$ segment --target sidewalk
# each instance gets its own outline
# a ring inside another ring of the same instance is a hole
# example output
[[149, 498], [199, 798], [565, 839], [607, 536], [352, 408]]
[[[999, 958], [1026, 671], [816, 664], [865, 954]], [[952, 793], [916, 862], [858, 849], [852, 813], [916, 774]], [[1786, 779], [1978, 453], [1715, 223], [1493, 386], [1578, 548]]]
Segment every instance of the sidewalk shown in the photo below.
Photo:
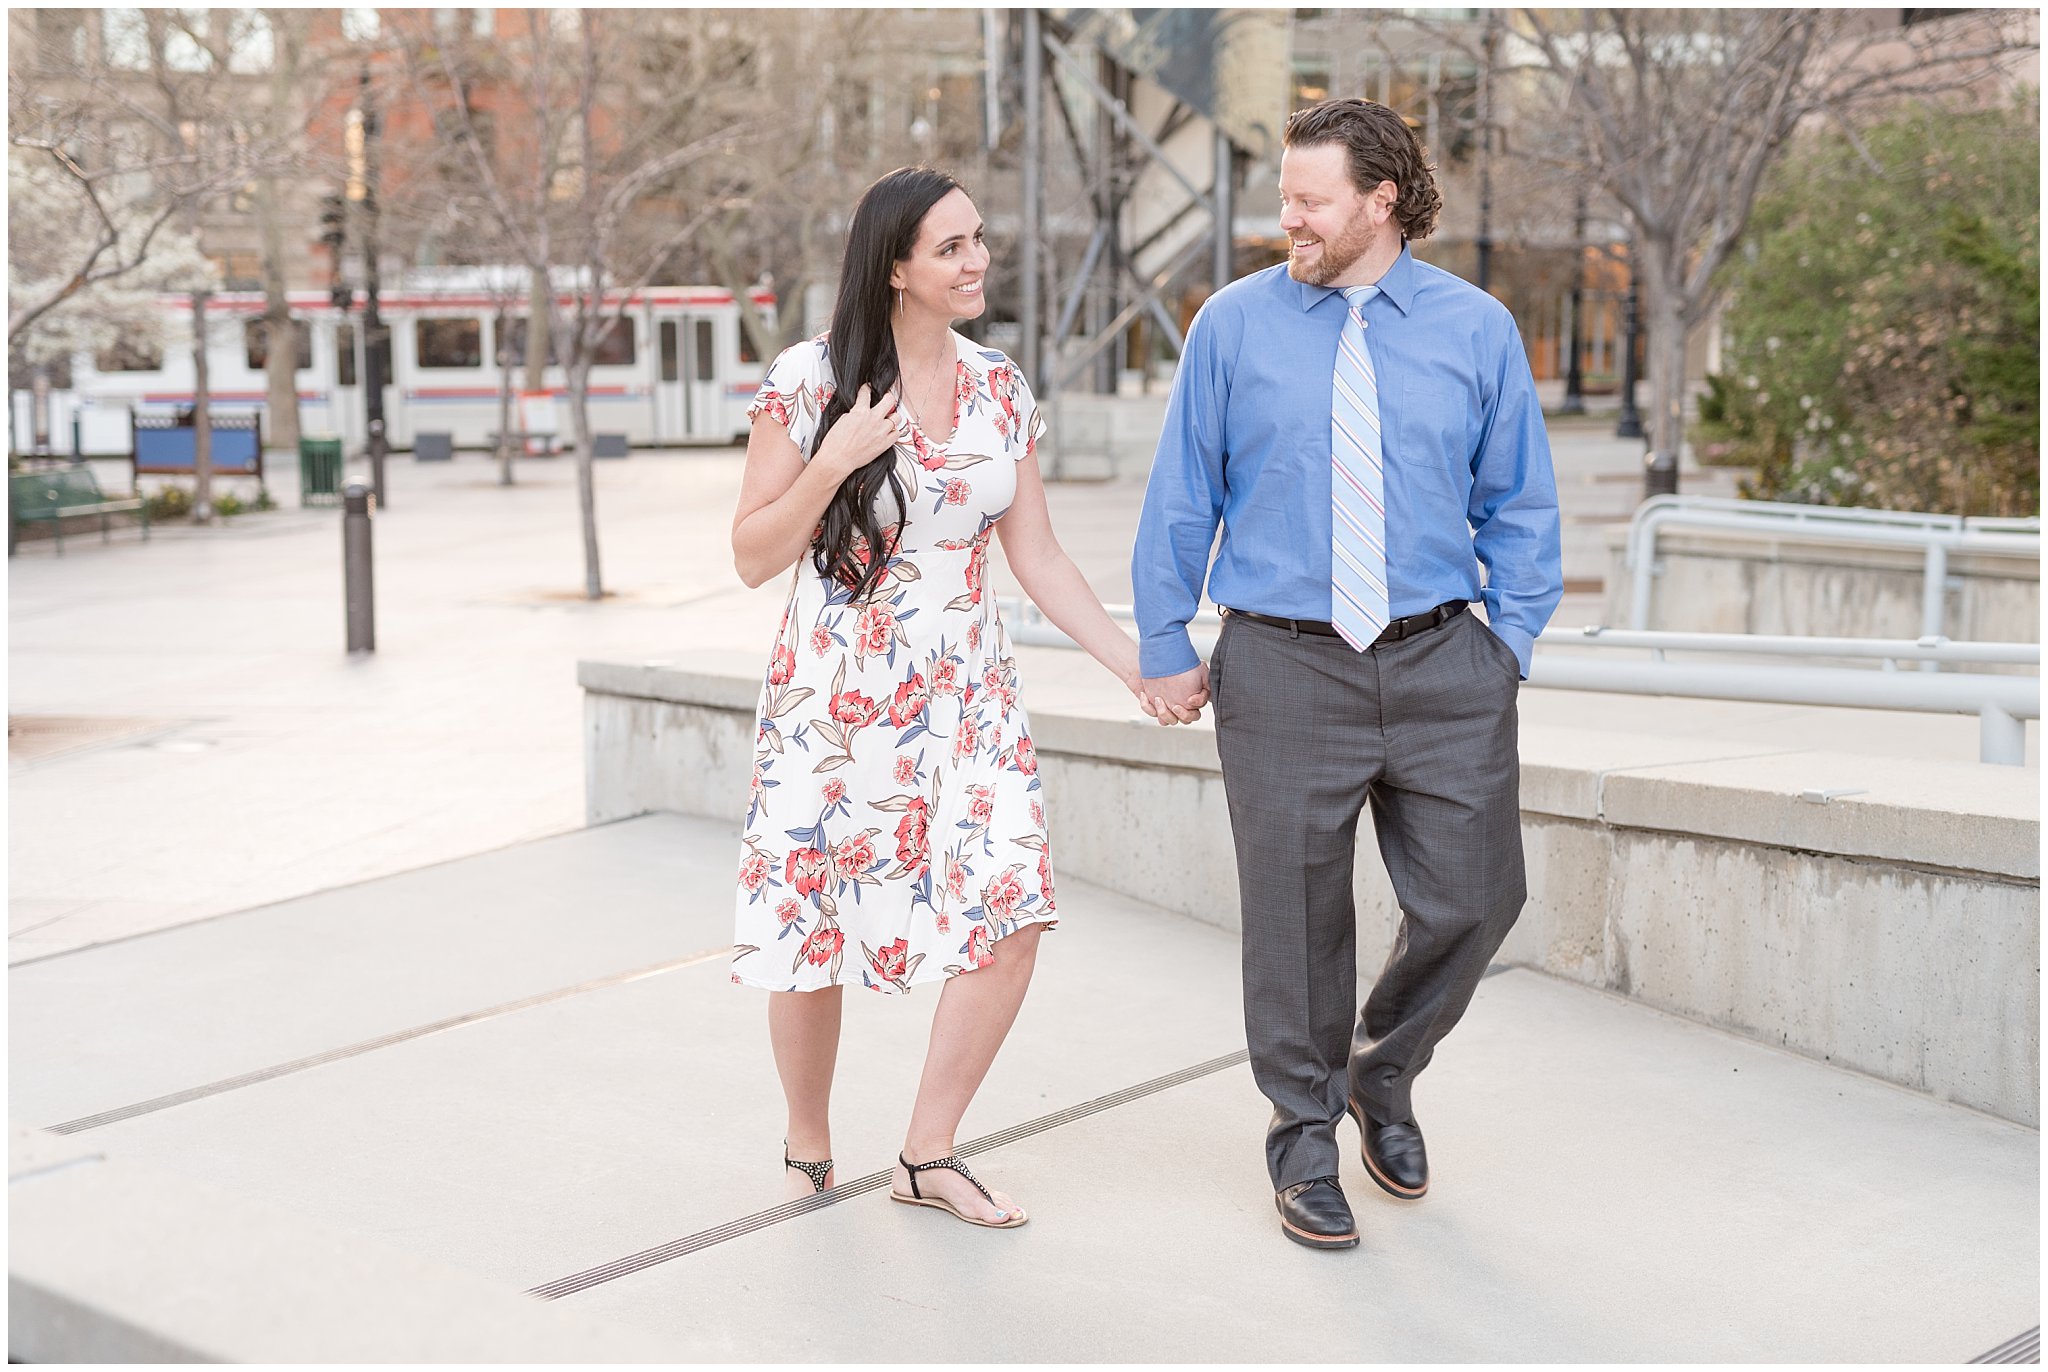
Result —
[[[1344, 1124], [1344, 1180], [1364, 1233], [1358, 1250], [1312, 1254], [1279, 1234], [1260, 1146], [1267, 1110], [1244, 1066], [1234, 938], [1072, 881], [1021, 1019], [962, 1130], [977, 1168], [1027, 1204], [1033, 1222], [1014, 1234], [977, 1230], [879, 1195], [913, 1093], [935, 995], [850, 997], [834, 1143], [844, 1189], [827, 1205], [780, 1206], [780, 1107], [757, 995], [726, 983], [727, 906], [692, 893], [727, 890], [737, 825], [653, 815], [14, 968], [11, 1116], [117, 1157], [143, 1160], [272, 1208], [278, 1222], [352, 1233], [514, 1289], [542, 1290], [588, 1320], [650, 1339], [676, 1361], [1963, 1361], [2039, 1323], [2038, 1134], [1523, 970], [1491, 976], [1417, 1092], [1436, 1175], [1429, 1198], [1401, 1204], [1372, 1188]], [[220, 1299], [205, 1234], [157, 1259], [167, 1291]]]
[[[210, 531], [169, 526], [148, 544], [121, 533], [111, 547], [83, 539], [61, 559], [31, 543], [10, 563], [10, 716], [38, 729], [10, 746], [10, 963], [576, 829], [583, 823], [579, 658], [697, 657], [757, 671], [787, 592], [782, 579], [749, 592], [731, 572], [728, 531], [742, 464], [737, 450], [648, 453], [597, 468], [605, 581], [617, 594], [599, 606], [584, 601], [571, 463], [524, 461], [518, 487], [498, 488], [492, 464], [470, 453], [447, 465], [390, 464], [392, 504], [375, 525], [379, 652], [358, 662], [345, 657], [338, 514], [287, 508]], [[1977, 756], [1974, 718], [1525, 690], [1524, 722], [1750, 741], [1766, 752], [1802, 746], [1967, 762]], [[1558, 625], [1599, 622], [1604, 530], [1635, 505], [1640, 447], [1598, 419], [1554, 423], [1569, 586]], [[1100, 596], [1127, 604], [1129, 551], [1141, 481], [1053, 486], [1054, 527]], [[1043, 709], [1131, 710], [1120, 688], [1079, 652], [1023, 649], [1028, 704]], [[1692, 489], [1715, 489], [1726, 473], [1686, 474]], [[279, 492], [297, 489], [287, 471], [274, 476]], [[995, 592], [1015, 590], [1005, 568]]]

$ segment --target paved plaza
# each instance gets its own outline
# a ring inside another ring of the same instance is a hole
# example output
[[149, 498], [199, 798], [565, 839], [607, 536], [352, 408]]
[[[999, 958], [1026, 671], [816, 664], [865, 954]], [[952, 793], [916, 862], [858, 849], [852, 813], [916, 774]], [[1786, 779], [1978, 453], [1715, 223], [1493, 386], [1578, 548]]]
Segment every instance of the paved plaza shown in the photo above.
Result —
[[[586, 829], [578, 659], [662, 659], [756, 671], [787, 586], [740, 587], [727, 545], [739, 452], [643, 452], [598, 466], [607, 602], [584, 603], [571, 464], [532, 460], [508, 489], [479, 455], [431, 467], [396, 458], [376, 534], [377, 654], [344, 655], [338, 513], [284, 509], [217, 528], [27, 544], [10, 565], [10, 715], [30, 725], [10, 751], [10, 1119], [237, 1195], [282, 1222], [361, 1236], [426, 1263], [526, 1292], [676, 1360], [1147, 1361], [1968, 1360], [2039, 1323], [2038, 1133], [1524, 969], [1492, 975], [1418, 1093], [1437, 1181], [1419, 1205], [1382, 1197], [1350, 1152], [1345, 1175], [1365, 1240], [1348, 1254], [1312, 1254], [1280, 1240], [1259, 1146], [1267, 1111], [1244, 1066], [1235, 939], [1221, 931], [1074, 880], [1018, 1027], [966, 1122], [978, 1166], [1032, 1209], [1021, 1232], [980, 1232], [882, 1196], [936, 997], [851, 998], [835, 1124], [842, 1191], [827, 1204], [779, 1205], [780, 1108], [758, 998], [725, 983], [736, 823], [657, 815]], [[1975, 719], [1525, 690], [1527, 722], [1952, 761], [1975, 757]], [[1598, 621], [1606, 533], [1634, 505], [1640, 445], [1564, 422], [1554, 430], [1566, 522], [1567, 625]], [[1054, 486], [1054, 526], [1103, 599], [1124, 602], [1140, 480]], [[1114, 707], [1120, 689], [1077, 652], [1024, 649], [1028, 707]], [[168, 1288], [218, 1284], [207, 1262], [237, 1260], [199, 1234]], [[1693, 489], [1728, 490], [1724, 473], [1687, 473]]]

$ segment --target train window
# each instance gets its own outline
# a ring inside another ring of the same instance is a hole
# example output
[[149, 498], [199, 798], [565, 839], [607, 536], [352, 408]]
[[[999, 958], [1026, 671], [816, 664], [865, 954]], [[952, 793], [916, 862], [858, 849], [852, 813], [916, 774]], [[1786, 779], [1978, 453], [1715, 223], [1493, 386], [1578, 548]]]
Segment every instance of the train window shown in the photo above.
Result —
[[356, 346], [356, 330], [354, 324], [341, 324], [336, 326], [335, 337], [337, 356], [337, 384], [341, 386], [354, 386], [358, 384]]
[[[500, 355], [508, 366], [521, 367], [525, 365], [526, 357], [527, 320], [523, 318], [510, 318], [503, 321], [499, 349]], [[550, 347], [549, 364], [557, 364], [560, 360], [557, 349]]]
[[660, 379], [665, 382], [673, 382], [679, 380], [679, 326], [671, 320], [659, 323], [660, 369]]
[[592, 364], [596, 366], [632, 366], [636, 361], [634, 327], [631, 319], [617, 319], [598, 340], [593, 350]]
[[[268, 351], [266, 335], [267, 321], [259, 319], [245, 323], [245, 351], [247, 366], [252, 372], [266, 369]], [[311, 325], [307, 321], [295, 319], [291, 321], [296, 343], [296, 356], [295, 367], [299, 370], [308, 370], [313, 366]]]
[[713, 353], [713, 325], [710, 319], [698, 319], [695, 325], [695, 379], [702, 382], [715, 380], [715, 361]]
[[415, 321], [415, 337], [417, 364], [421, 369], [473, 369], [481, 367], [483, 361], [481, 320], [474, 318], [423, 318]]
[[96, 356], [96, 369], [102, 372], [160, 371], [165, 357], [159, 344], [131, 338], [122, 338], [106, 348], [99, 350]]
[[755, 364], [762, 360], [759, 351], [755, 346], [751, 331], [747, 327], [743, 316], [739, 323], [738, 342], [738, 353], [739, 361], [744, 364]]

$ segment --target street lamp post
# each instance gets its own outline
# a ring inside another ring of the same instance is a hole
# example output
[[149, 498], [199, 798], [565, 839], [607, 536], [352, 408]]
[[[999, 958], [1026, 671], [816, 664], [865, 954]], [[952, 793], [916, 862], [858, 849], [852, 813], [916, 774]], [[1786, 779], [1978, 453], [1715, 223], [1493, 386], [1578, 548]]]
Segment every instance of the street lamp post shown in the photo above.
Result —
[[1617, 437], [1640, 438], [1645, 434], [1636, 402], [1637, 364], [1641, 331], [1636, 243], [1632, 236], [1629, 245], [1629, 285], [1625, 304], [1621, 388], [1621, 409], [1615, 432]]
[[1586, 230], [1586, 203], [1584, 191], [1580, 190], [1576, 197], [1574, 210], [1572, 283], [1569, 299], [1569, 349], [1565, 392], [1560, 414], [1577, 415], [1585, 413], [1582, 363], [1583, 341], [1583, 276]]

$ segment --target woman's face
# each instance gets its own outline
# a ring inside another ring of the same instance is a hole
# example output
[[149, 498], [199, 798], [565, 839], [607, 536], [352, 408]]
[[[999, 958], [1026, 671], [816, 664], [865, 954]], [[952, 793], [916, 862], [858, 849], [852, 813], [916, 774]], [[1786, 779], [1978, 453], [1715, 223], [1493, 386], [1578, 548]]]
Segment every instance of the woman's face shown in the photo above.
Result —
[[955, 188], [940, 200], [925, 214], [909, 257], [894, 264], [890, 285], [902, 291], [904, 313], [922, 312], [949, 320], [980, 317], [986, 307], [982, 288], [991, 258], [983, 240], [984, 226], [975, 206], [964, 191]]

